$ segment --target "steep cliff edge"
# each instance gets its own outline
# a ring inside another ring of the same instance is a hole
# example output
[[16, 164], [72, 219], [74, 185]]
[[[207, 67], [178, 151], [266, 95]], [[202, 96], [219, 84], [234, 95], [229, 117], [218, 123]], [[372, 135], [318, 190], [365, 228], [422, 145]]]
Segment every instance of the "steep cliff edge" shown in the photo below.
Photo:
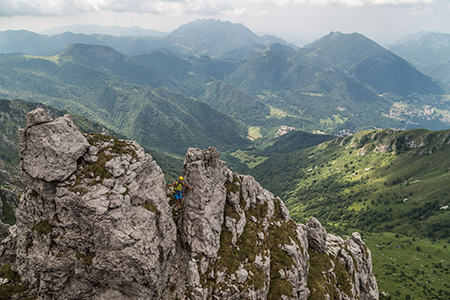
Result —
[[251, 176], [237, 175], [221, 164], [218, 152], [213, 147], [205, 150], [189, 148], [185, 159], [183, 175], [186, 182], [194, 190], [185, 192], [183, 211], [178, 211], [169, 205], [171, 195], [166, 195], [164, 176], [156, 162], [136, 142], [119, 140], [101, 135], [81, 135], [69, 115], [53, 120], [39, 109], [27, 114], [27, 127], [19, 132], [21, 165], [26, 192], [22, 194], [17, 212], [17, 225], [10, 228], [10, 234], [2, 243], [1, 251], [2, 257], [40, 299], [378, 299], [377, 285], [372, 270], [371, 255], [358, 233], [345, 241], [339, 237], [328, 234], [318, 221], [312, 217], [305, 226], [292, 221], [284, 203], [262, 187]]

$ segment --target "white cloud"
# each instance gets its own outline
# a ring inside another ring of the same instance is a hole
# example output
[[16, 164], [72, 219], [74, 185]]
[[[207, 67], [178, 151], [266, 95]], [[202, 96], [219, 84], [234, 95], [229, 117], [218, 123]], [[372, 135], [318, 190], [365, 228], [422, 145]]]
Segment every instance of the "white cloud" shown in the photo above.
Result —
[[56, 16], [71, 15], [79, 13], [102, 11], [137, 13], [166, 14], [172, 15], [195, 14], [209, 15], [233, 12], [237, 14], [246, 14], [250, 15], [250, 10], [254, 16], [265, 16], [270, 10], [269, 6], [276, 7], [283, 7], [287, 5], [294, 5], [303, 4], [327, 6], [347, 6], [351, 7], [360, 6], [369, 6], [373, 5], [380, 6], [386, 5], [401, 6], [428, 5], [441, 1], [449, 1], [447, 0], [228, 0], [230, 1], [222, 0], [0, 0], [0, 16], [28, 15], [43, 16]]
[[249, 13], [249, 17], [250, 16], [262, 17], [270, 15], [270, 11], [266, 10], [262, 10], [260, 11]]
[[165, 13], [169, 14], [188, 13], [199, 13], [208, 14], [217, 13], [223, 10], [228, 10], [232, 7], [225, 0], [163, 0], [161, 1], [149, 0], [63, 0], [0, 0], [0, 16], [29, 15], [55, 16], [69, 14], [100, 11], [140, 13]]
[[292, 0], [292, 2], [297, 4], [304, 3], [310, 4], [314, 5], [314, 4], [326, 6], [330, 5], [345, 6], [351, 7], [360, 6], [412, 6], [416, 5], [423, 4], [429, 5], [435, 3], [436, 0]]
[[242, 15], [246, 15], [246, 12], [247, 8], [245, 7], [243, 8], [235, 9], [233, 12], [234, 14], [239, 16]]
[[243, 1], [236, 1], [236, 3], [248, 3], [262, 5], [262, 4], [267, 5], [285, 6], [291, 4], [299, 4], [322, 5], [330, 5], [353, 6], [360, 6], [367, 5], [365, 6], [376, 5], [403, 5], [410, 6], [420, 4], [427, 4], [427, 5], [435, 3], [438, 1], [449, 1], [447, 0], [247, 0]]

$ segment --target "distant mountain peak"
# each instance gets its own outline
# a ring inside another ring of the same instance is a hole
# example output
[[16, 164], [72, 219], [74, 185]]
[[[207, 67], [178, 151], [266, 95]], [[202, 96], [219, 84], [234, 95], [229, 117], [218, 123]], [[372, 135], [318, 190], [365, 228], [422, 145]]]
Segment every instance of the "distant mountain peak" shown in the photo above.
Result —
[[193, 48], [198, 53], [213, 56], [237, 49], [255, 44], [267, 45], [275, 43], [278, 43], [290, 46], [286, 41], [272, 36], [265, 36], [261, 37], [252, 32], [251, 30], [240, 23], [233, 23], [229, 21], [224, 21], [213, 19], [199, 19], [183, 25], [171, 32], [168, 38], [173, 39], [189, 48]]
[[102, 61], [114, 62], [124, 60], [131, 60], [125, 55], [108, 46], [95, 45], [79, 43], [69, 45], [65, 50], [64, 50], [58, 55], [61, 57], [72, 57], [78, 59], [87, 60], [85, 59], [93, 58], [98, 59]]
[[389, 47], [393, 47], [394, 46], [403, 44], [407, 42], [416, 41], [423, 37], [423, 36], [427, 35], [431, 33], [437, 33], [439, 32], [431, 31], [421, 31], [414, 34], [407, 35], [407, 36], [396, 41], [390, 44], [389, 43]]
[[306, 45], [305, 48], [319, 48], [330, 46], [329, 43], [333, 44], [334, 48], [338, 49], [341, 51], [348, 51], [349, 48], [363, 48], [361, 47], [367, 48], [369, 47], [377, 51], [387, 50], [372, 40], [361, 34], [356, 32], [352, 33], [343, 33], [339, 31], [332, 31], [328, 34], [310, 44]]
[[228, 35], [236, 33], [240, 34], [244, 34], [256, 37], [258, 36], [251, 31], [251, 30], [240, 23], [233, 23], [229, 21], [224, 21], [213, 19], [197, 19], [197, 20], [190, 22], [186, 24], [182, 25], [170, 33], [171, 36], [184, 35], [193, 36], [201, 34], [206, 34], [221, 35], [226, 34]]
[[443, 90], [432, 80], [412, 67], [408, 62], [361, 34], [357, 33], [345, 34], [338, 32], [331, 32], [331, 33], [306, 46], [305, 49], [319, 50], [329, 62], [354, 78], [369, 84], [380, 93], [385, 93], [389, 92], [403, 95], [407, 95], [411, 93], [432, 94], [442, 94]]
[[78, 24], [74, 25], [63, 26], [47, 30], [40, 32], [40, 34], [51, 35], [55, 35], [65, 33], [65, 32], [80, 33], [88, 35], [95, 34], [105, 34], [115, 36], [147, 36], [162, 37], [167, 36], [168, 33], [163, 32], [150, 29], [144, 29], [138, 26], [127, 27], [115, 26], [88, 25], [88, 24]]

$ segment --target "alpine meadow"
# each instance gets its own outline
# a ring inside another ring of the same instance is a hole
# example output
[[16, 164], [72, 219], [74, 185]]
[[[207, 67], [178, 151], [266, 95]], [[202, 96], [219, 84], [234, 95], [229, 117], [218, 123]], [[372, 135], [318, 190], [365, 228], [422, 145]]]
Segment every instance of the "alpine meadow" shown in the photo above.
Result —
[[[132, 35], [124, 28], [114, 28], [125, 34], [94, 33], [102, 27], [79, 27], [87, 33], [59, 32], [49, 35], [22, 30], [0, 31], [0, 180], [2, 239], [9, 240], [8, 230], [16, 224], [15, 212], [19, 209], [18, 220], [26, 223], [25, 216], [37, 218], [29, 207], [21, 204], [66, 197], [52, 191], [66, 186], [73, 201], [111, 202], [95, 217], [116, 210], [114, 197], [126, 199], [126, 214], [135, 209], [145, 208], [156, 228], [151, 260], [163, 275], [152, 278], [140, 292], [153, 299], [292, 299], [341, 299], [450, 299], [450, 99], [449, 34], [425, 33], [407, 37], [386, 48], [359, 33], [332, 32], [302, 47], [271, 35], [259, 36], [243, 25], [210, 19], [200, 19], [181, 26], [169, 33], [141, 30], [139, 35]], [[34, 128], [28, 113], [40, 108], [45, 110], [43, 125], [62, 120], [70, 125], [72, 121], [87, 141], [73, 171], [59, 182], [42, 183], [29, 174], [23, 175], [25, 146], [21, 145], [30, 136], [18, 134], [18, 128]], [[50, 219], [30, 225], [29, 235], [18, 240], [25, 245], [17, 257], [40, 257], [34, 249], [47, 237], [52, 260], [71, 255], [93, 282], [98, 279], [89, 270], [101, 259], [91, 246], [77, 249], [58, 230], [62, 223], [67, 210], [56, 208]], [[314, 226], [316, 218], [328, 233], [327, 246], [339, 248], [340, 259], [304, 246], [300, 232]], [[366, 270], [358, 267], [351, 244], [361, 245], [365, 259], [371, 257], [378, 290], [351, 287]], [[146, 218], [136, 212], [135, 219], [125, 220], [118, 239], [130, 239], [126, 246], [134, 247], [147, 238], [141, 237]], [[7, 290], [6, 299], [17, 292], [16, 299], [50, 299], [58, 292], [33, 288], [30, 271], [20, 269], [30, 287], [29, 292], [17, 291], [5, 282], [0, 288]], [[186, 208], [177, 211], [174, 196], [159, 191], [177, 180], [182, 173], [194, 190], [185, 190]], [[137, 277], [132, 284], [123, 283], [124, 299], [148, 299], [126, 289], [142, 280]], [[188, 284], [180, 279], [173, 268], [187, 269], [194, 279]], [[208, 208], [222, 192], [225, 202], [219, 218], [215, 208]], [[90, 211], [90, 204], [73, 210], [75, 215]], [[193, 237], [197, 230], [208, 237], [199, 242]], [[145, 156], [147, 165], [140, 175], [132, 173], [140, 168]], [[145, 197], [171, 199], [162, 205]], [[194, 196], [202, 200], [201, 204], [188, 204]], [[304, 264], [308, 280], [298, 273]], [[105, 160], [122, 162], [117, 169]], [[201, 209], [213, 215], [204, 221]], [[0, 275], [10, 271], [6, 263], [0, 270]], [[93, 295], [91, 287], [79, 295]], [[308, 257], [309, 262], [301, 261], [299, 252]], [[3, 256], [9, 257], [11, 249], [5, 248]], [[93, 166], [103, 168], [99, 177]], [[214, 182], [220, 182], [220, 191], [215, 190]], [[37, 224], [49, 226], [43, 232]], [[261, 259], [271, 252], [271, 260]], [[106, 196], [95, 198], [106, 189]], [[295, 222], [308, 225], [297, 228]], [[42, 205], [42, 215], [49, 209]], [[26, 187], [33, 181], [35, 188]]]

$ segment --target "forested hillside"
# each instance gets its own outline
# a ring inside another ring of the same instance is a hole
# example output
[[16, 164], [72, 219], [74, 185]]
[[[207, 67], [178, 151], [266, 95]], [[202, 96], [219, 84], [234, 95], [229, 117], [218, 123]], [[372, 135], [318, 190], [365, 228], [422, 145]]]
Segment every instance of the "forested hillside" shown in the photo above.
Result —
[[[133, 79], [139, 78], [139, 74], [148, 81], [154, 72], [150, 69], [142, 67], [132, 61], [128, 63], [129, 58], [107, 47], [78, 45], [70, 47], [59, 56], [49, 59], [19, 56], [0, 56], [0, 76], [2, 76], [0, 96], [44, 102], [59, 108], [83, 115], [108, 127], [151, 148], [183, 155], [189, 146], [204, 147], [214, 145], [220, 149], [239, 146], [246, 143], [244, 125], [212, 108], [205, 103], [178, 93], [171, 92], [164, 88], [152, 89], [146, 84], [132, 84]], [[162, 86], [158, 82], [154, 86]], [[78, 54], [83, 50], [83, 55]], [[139, 70], [143, 71], [135, 74]]]
[[417, 69], [425, 74], [434, 78], [445, 84], [448, 92], [450, 85], [450, 34], [432, 32], [424, 33], [416, 37], [413, 36], [402, 41], [403, 42], [392, 46], [389, 49], [409, 62], [417, 68]]
[[[5, 79], [14, 78], [2, 91], [3, 97], [15, 98], [19, 97], [34, 101], [45, 101], [59, 107], [69, 108], [99, 121], [105, 116], [92, 112], [92, 108], [84, 109], [83, 99], [77, 99], [78, 95], [83, 95], [94, 100], [100, 92], [93, 93], [93, 89], [102, 91], [112, 82], [116, 82], [149, 86], [153, 89], [163, 86], [169, 90], [204, 102], [223, 113], [260, 132], [263, 138], [271, 139], [281, 124], [309, 132], [320, 131], [331, 134], [340, 134], [349, 131], [392, 127], [400, 129], [425, 128], [436, 130], [447, 128], [450, 120], [448, 102], [443, 90], [433, 79], [423, 75], [401, 58], [360, 34], [346, 34], [333, 32], [302, 48], [298, 48], [274, 37], [260, 37], [241, 24], [211, 20], [198, 20], [178, 28], [164, 38], [127, 36], [123, 37], [100, 35], [64, 34], [52, 36], [42, 36], [28, 32], [1, 32], [0, 37], [3, 53], [11, 52], [37, 54], [45, 52], [59, 54], [41, 59], [29, 57], [18, 59], [13, 56], [2, 57], [2, 66]], [[35, 85], [35, 89], [28, 94], [22, 92], [30, 89], [29, 85]], [[144, 97], [142, 92], [140, 96], [128, 95], [123, 98]], [[104, 101], [96, 107], [103, 110]], [[119, 126], [110, 122], [107, 127]], [[124, 94], [128, 94], [130, 90], [122, 89]], [[247, 135], [241, 130], [238, 135]], [[43, 89], [48, 90], [40, 96]], [[20, 76], [14, 74], [19, 70]]]
[[333, 32], [308, 45], [304, 48], [322, 52], [327, 59], [344, 72], [348, 73], [351, 77], [364, 82], [371, 86], [379, 93], [391, 93], [404, 96], [412, 93], [425, 94], [440, 94], [444, 93], [443, 89], [435, 82], [430, 78], [419, 72], [403, 59], [360, 34], [355, 33], [351, 34], [343, 34], [339, 32]]

